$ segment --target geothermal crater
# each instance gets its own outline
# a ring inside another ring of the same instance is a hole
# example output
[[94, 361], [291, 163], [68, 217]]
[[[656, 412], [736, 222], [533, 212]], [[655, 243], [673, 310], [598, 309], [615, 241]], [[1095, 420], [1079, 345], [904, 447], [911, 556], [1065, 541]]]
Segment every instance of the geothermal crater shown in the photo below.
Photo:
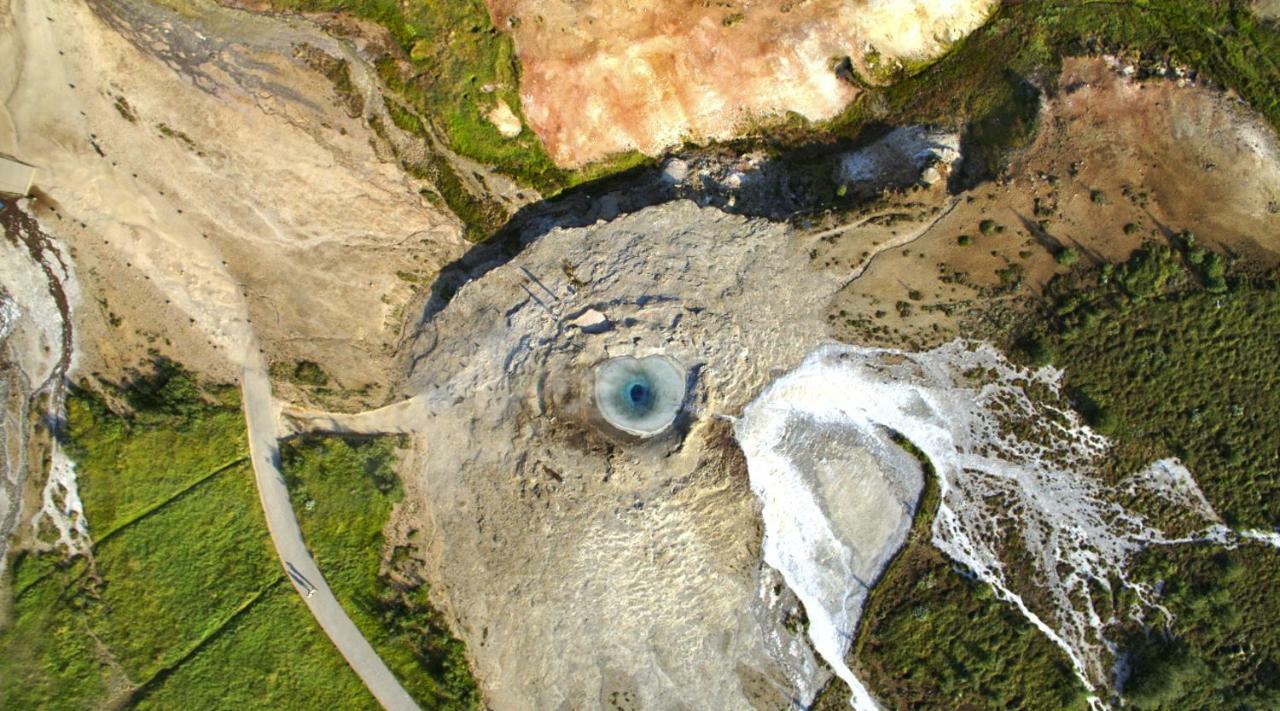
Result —
[[674, 422], [685, 397], [685, 374], [678, 364], [665, 356], [653, 355], [638, 359], [627, 356], [613, 358], [595, 367], [594, 397], [598, 411], [607, 424], [625, 433], [642, 438], [652, 437], [667, 430]]

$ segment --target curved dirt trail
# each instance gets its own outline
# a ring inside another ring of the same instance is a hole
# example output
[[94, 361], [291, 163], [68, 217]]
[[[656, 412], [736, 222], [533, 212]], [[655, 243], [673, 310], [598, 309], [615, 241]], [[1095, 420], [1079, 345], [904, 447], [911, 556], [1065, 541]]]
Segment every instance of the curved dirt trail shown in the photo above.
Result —
[[306, 545], [291, 504], [283, 475], [280, 471], [275, 411], [267, 370], [256, 344], [251, 343], [245, 354], [241, 385], [244, 410], [251, 456], [257, 486], [271, 539], [286, 573], [321, 627], [380, 704], [390, 711], [415, 711], [418, 707], [348, 616], [332, 593]]

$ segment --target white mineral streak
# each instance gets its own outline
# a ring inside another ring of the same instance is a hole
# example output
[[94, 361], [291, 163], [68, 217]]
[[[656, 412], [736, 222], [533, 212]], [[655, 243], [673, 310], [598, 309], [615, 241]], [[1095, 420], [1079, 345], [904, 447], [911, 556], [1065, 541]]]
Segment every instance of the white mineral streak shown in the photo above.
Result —
[[841, 398], [831, 398], [824, 372], [802, 368], [775, 382], [748, 407], [734, 431], [746, 457], [752, 490], [761, 502], [765, 530], [762, 559], [779, 573], [804, 606], [809, 622], [808, 634], [814, 648], [853, 692], [852, 705], [863, 711], [879, 708], [869, 692], [844, 662], [870, 584], [904, 542], [923, 480], [918, 465], [878, 432], [867, 438], [848, 428]]
[[1130, 495], [1144, 490], [1171, 501], [1177, 505], [1210, 521], [1219, 521], [1218, 516], [1195, 481], [1190, 471], [1176, 459], [1168, 458], [1155, 461], [1147, 467], [1130, 477], [1124, 484], [1124, 491]]
[[4, 342], [13, 330], [21, 314], [21, 310], [15, 302], [7, 298], [3, 292], [0, 292], [0, 343]]
[[[21, 484], [24, 470], [37, 465], [25, 458], [30, 436], [27, 427], [29, 408], [39, 406], [44, 424], [54, 423], [65, 417], [66, 380], [77, 364], [74, 345], [63, 341], [64, 320], [72, 315], [61, 311], [54, 293], [61, 290], [70, 311], [76, 308], [80, 300], [80, 290], [68, 247], [46, 235], [25, 233], [30, 227], [24, 224], [11, 240], [0, 240], [0, 281], [6, 294], [0, 309], [0, 348], [10, 365], [0, 376], [8, 380], [6, 386], [23, 394], [8, 405], [1, 433], [5, 436], [3, 497], [0, 517], [7, 526], [16, 521], [21, 503]], [[41, 495], [42, 506], [30, 521], [38, 529], [46, 519], [50, 528], [58, 533], [57, 545], [65, 545], [69, 554], [87, 552], [87, 526], [77, 490], [74, 466], [58, 446], [55, 433], [49, 473]], [[0, 553], [7, 549], [7, 537], [12, 531], [0, 526]], [[40, 261], [35, 260], [26, 243], [40, 244]], [[26, 201], [18, 201], [18, 205], [28, 210]]]
[[1252, 529], [1238, 531], [1238, 535], [1244, 539], [1253, 540], [1267, 544], [1280, 549], [1280, 533], [1273, 531], [1265, 531]]
[[[1203, 529], [1193, 537], [1173, 538], [1152, 527], [1139, 515], [1112, 501], [1111, 492], [1092, 474], [1109, 444], [1067, 408], [1049, 404], [1059, 393], [1061, 372], [1050, 368], [1031, 371], [1012, 365], [991, 345], [956, 341], [924, 353], [834, 345], [819, 347], [794, 371], [779, 380], [748, 408], [742, 420], [749, 423], [758, 407], [809, 415], [837, 436], [859, 438], [880, 458], [890, 448], [889, 432], [901, 433], [924, 453], [935, 467], [942, 499], [933, 524], [933, 544], [993, 589], [1067, 654], [1083, 684], [1091, 691], [1109, 682], [1109, 657], [1114, 650], [1104, 631], [1118, 619], [1100, 611], [1095, 598], [1119, 586], [1135, 592], [1140, 604], [1120, 613], [1136, 619], [1154, 611], [1167, 616], [1147, 587], [1128, 578], [1129, 561], [1144, 546], [1202, 541], [1233, 545], [1242, 538], [1280, 544], [1280, 534], [1256, 531], [1232, 532], [1223, 525], [1184, 466], [1172, 458], [1156, 461], [1121, 484], [1120, 492], [1149, 488], [1203, 519]], [[855, 708], [874, 708], [874, 701], [844, 663], [860, 611], [845, 605], [850, 590], [860, 590], [867, 583], [848, 574], [847, 554], [834, 539], [825, 512], [830, 503], [788, 466], [779, 431], [738, 425], [739, 438], [748, 459], [751, 485], [763, 503], [765, 561], [778, 569], [806, 607], [813, 646], [852, 689]], [[1047, 594], [1048, 604], [1032, 609], [1014, 590], [1007, 563], [1010, 544], [1026, 551], [1019, 572]], [[885, 460], [886, 469], [902, 467], [902, 458]], [[1027, 394], [1032, 387], [1051, 397], [1035, 399]]]
[[84, 550], [88, 544], [89, 536], [83, 505], [79, 496], [74, 463], [65, 454], [60, 446], [54, 443], [48, 478], [42, 494], [42, 506], [32, 519], [32, 525], [38, 529], [43, 519], [47, 520], [58, 533], [56, 545], [63, 546], [70, 552], [79, 552]]

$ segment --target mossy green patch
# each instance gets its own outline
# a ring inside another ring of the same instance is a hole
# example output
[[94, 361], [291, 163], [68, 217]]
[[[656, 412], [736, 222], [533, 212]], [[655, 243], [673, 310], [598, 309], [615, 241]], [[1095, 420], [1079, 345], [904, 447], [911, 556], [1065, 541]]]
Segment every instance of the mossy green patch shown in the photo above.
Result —
[[[527, 128], [514, 138], [503, 137], [486, 115], [502, 100], [523, 122], [519, 93], [519, 67], [511, 37], [494, 27], [484, 0], [400, 3], [392, 0], [271, 0], [274, 8], [301, 11], [344, 11], [376, 22], [387, 30], [401, 49], [400, 57], [388, 57], [379, 62], [379, 74], [396, 99], [405, 103], [432, 124], [451, 150], [485, 164], [547, 195], [589, 180], [629, 168], [648, 160], [637, 153], [622, 154], [576, 171], [557, 168], [539, 139]], [[399, 106], [392, 111], [393, 122], [404, 131], [422, 131], [420, 123]], [[408, 61], [413, 70], [401, 71], [401, 61]], [[441, 187], [442, 193], [450, 199], [449, 188]]]
[[381, 573], [385, 541], [382, 533], [394, 504], [401, 499], [401, 488], [393, 470], [393, 442], [389, 438], [371, 439], [307, 438], [285, 445], [282, 454], [284, 471], [304, 535], [333, 592], [366, 638], [423, 708], [440, 709], [479, 709], [480, 697], [468, 666], [463, 644], [452, 636], [444, 620], [428, 601], [426, 587], [399, 584]]

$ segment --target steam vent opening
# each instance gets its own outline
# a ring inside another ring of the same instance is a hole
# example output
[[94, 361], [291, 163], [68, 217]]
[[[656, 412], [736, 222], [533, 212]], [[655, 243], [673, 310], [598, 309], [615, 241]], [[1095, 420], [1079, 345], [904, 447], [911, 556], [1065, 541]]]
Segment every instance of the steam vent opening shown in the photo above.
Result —
[[643, 438], [656, 435], [671, 427], [685, 398], [685, 374], [682, 368], [665, 356], [656, 355], [637, 359], [633, 357], [617, 357], [599, 364], [595, 370], [595, 402], [600, 413], [611, 426], [625, 433]]

